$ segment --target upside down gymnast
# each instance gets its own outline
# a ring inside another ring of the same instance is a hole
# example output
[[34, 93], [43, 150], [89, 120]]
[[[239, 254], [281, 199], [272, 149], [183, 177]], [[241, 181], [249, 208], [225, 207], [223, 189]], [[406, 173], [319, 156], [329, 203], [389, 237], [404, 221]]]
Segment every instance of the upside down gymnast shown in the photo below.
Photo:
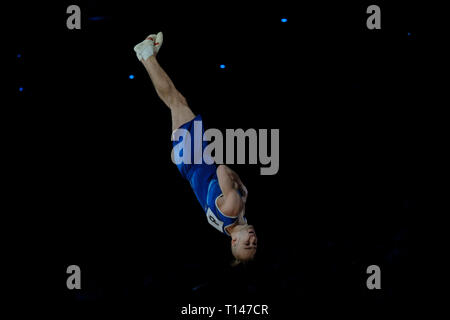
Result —
[[[248, 194], [247, 189], [237, 174], [226, 165], [208, 164], [203, 161], [199, 164], [194, 164], [194, 160], [188, 164], [181, 162], [177, 167], [183, 177], [188, 180], [197, 198], [206, 214], [209, 224], [231, 238], [231, 251], [235, 259], [233, 265], [247, 262], [254, 259], [257, 248], [257, 237], [254, 227], [248, 224], [245, 215], [245, 206]], [[202, 119], [200, 115], [195, 116], [184, 97], [175, 87], [172, 81], [159, 64], [156, 58], [163, 42], [163, 35], [161, 31], [157, 35], [153, 34], [148, 36], [145, 40], [134, 47], [137, 56], [146, 69], [160, 99], [170, 108], [173, 133], [178, 129], [187, 130], [193, 138], [191, 144], [194, 140], [194, 120], [201, 123]], [[185, 143], [186, 139], [173, 141], [174, 147], [179, 143]], [[207, 145], [204, 141], [202, 150]]]

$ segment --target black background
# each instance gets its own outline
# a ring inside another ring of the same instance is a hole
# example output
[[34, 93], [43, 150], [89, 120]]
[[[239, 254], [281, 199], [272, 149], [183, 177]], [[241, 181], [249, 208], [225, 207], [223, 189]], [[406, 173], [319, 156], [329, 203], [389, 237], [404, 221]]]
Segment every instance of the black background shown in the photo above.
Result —
[[[14, 209], [11, 217], [13, 269], [20, 273], [11, 296], [34, 303], [31, 308], [51, 310], [61, 317], [118, 314], [164, 314], [164, 318], [178, 318], [181, 305], [239, 303], [270, 304], [273, 318], [309, 312], [360, 317], [377, 314], [413, 312], [416, 306], [410, 304], [418, 289], [411, 275], [415, 260], [412, 239], [414, 216], [423, 209], [427, 174], [424, 167], [430, 117], [423, 109], [427, 96], [424, 57], [425, 36], [418, 15], [421, 7], [399, 3], [370, 2], [275, 4], [219, 2], [188, 4], [131, 1], [116, 3], [105, 1], [63, 1], [57, 4], [15, 4], [4, 13], [13, 15], [8, 27], [12, 31], [8, 65], [13, 66], [14, 76], [6, 88], [15, 96], [13, 108], [3, 109], [6, 143], [11, 149], [11, 197]], [[164, 32], [165, 41], [157, 58], [196, 114], [201, 113], [207, 128], [280, 128], [280, 170], [275, 176], [260, 176], [259, 165], [233, 165], [249, 190], [247, 218], [257, 229], [260, 247], [257, 261], [246, 267], [229, 268], [231, 257], [228, 239], [209, 226], [196, 199], [170, 160], [170, 113], [157, 96], [143, 67], [136, 58], [133, 47], [151, 33]], [[66, 268], [73, 263], [82, 269], [82, 291], [69, 291], [66, 287]], [[375, 263], [382, 270], [382, 290], [372, 292], [366, 288], [366, 268]], [[381, 5], [382, 30], [366, 29], [366, 7], [371, 4]], [[82, 13], [82, 30], [66, 29], [66, 7], [78, 3]], [[29, 272], [33, 273], [35, 284], [30, 288]]]

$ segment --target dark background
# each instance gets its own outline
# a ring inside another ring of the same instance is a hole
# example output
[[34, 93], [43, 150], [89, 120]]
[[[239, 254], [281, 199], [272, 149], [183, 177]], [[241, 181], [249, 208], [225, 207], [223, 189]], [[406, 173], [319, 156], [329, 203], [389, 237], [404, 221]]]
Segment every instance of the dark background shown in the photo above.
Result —
[[[412, 270], [416, 261], [412, 240], [414, 217], [423, 209], [428, 171], [423, 169], [427, 145], [426, 135], [431, 117], [423, 111], [428, 91], [424, 60], [426, 38], [418, 17], [421, 8], [412, 4], [376, 2], [293, 4], [278, 1], [272, 4], [217, 2], [206, 4], [162, 4], [158, 2], [61, 1], [57, 4], [15, 4], [4, 13], [13, 17], [8, 23], [13, 35], [7, 53], [15, 75], [6, 87], [14, 96], [14, 107], [3, 110], [6, 142], [11, 149], [10, 190], [14, 208], [11, 217], [13, 268], [22, 275], [11, 279], [16, 284], [11, 296], [35, 302], [32, 308], [54, 310], [60, 317], [115, 314], [119, 312], [150, 315], [165, 313], [164, 318], [176, 318], [181, 306], [189, 303], [201, 305], [233, 303], [269, 304], [274, 318], [311, 312], [360, 317], [391, 312], [414, 312], [416, 305], [410, 303], [418, 294]], [[247, 218], [256, 227], [260, 247], [257, 261], [246, 267], [230, 268], [229, 240], [209, 226], [195, 197], [170, 160], [170, 112], [158, 98], [145, 71], [132, 49], [149, 34], [164, 31], [164, 43], [157, 58], [195, 112], [202, 114], [207, 128], [280, 128], [280, 170], [275, 176], [260, 176], [260, 165], [233, 165], [249, 190]], [[66, 290], [66, 268], [73, 263], [82, 269], [82, 291]], [[372, 292], [366, 288], [366, 268], [373, 263], [381, 267], [382, 290]], [[382, 30], [366, 29], [366, 7], [378, 3], [382, 12]], [[81, 6], [82, 30], [66, 29], [66, 7], [71, 4]], [[34, 273], [34, 287], [27, 279], [30, 272]]]

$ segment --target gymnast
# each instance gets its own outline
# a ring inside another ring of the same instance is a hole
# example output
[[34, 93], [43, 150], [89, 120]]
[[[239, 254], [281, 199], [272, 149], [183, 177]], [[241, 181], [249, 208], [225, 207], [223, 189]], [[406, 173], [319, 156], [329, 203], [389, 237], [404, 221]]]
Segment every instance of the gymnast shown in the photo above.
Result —
[[[188, 164], [181, 161], [174, 161], [183, 177], [188, 180], [198, 200], [202, 206], [210, 225], [231, 238], [231, 251], [235, 259], [232, 265], [236, 265], [253, 260], [257, 249], [257, 237], [254, 227], [248, 224], [245, 215], [245, 207], [248, 195], [248, 191], [237, 174], [226, 165], [207, 164], [203, 158], [200, 164], [194, 164], [193, 160]], [[195, 116], [184, 97], [175, 87], [172, 81], [159, 64], [156, 58], [163, 42], [163, 35], [160, 31], [157, 35], [153, 34], [148, 36], [145, 40], [134, 47], [137, 57], [146, 69], [160, 99], [170, 108], [173, 132], [172, 137], [174, 147], [179, 143], [185, 143], [186, 139], [173, 139], [178, 129], [183, 129], [190, 133], [192, 145], [195, 139], [194, 134], [194, 122], [203, 122], [200, 115]], [[180, 159], [181, 154], [172, 154], [173, 159]], [[203, 150], [197, 150], [192, 153], [191, 157], [194, 157], [195, 152], [203, 152]], [[203, 142], [202, 149], [207, 145]], [[191, 150], [195, 150], [191, 145]], [[203, 125], [202, 132], [203, 137]]]

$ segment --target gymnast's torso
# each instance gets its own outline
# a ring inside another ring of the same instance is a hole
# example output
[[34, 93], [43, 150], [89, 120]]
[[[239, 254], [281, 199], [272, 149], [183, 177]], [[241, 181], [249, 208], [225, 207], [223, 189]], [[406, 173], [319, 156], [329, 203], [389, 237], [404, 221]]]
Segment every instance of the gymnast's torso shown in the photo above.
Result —
[[[177, 161], [177, 167], [183, 177], [188, 180], [196, 197], [206, 214], [207, 220], [209, 224], [219, 231], [229, 236], [228, 229], [237, 224], [243, 224], [247, 222], [244, 216], [244, 210], [236, 216], [226, 216], [220, 209], [223, 193], [220, 187], [217, 174], [217, 165], [213, 164], [209, 164], [204, 161], [198, 164], [194, 164], [194, 154], [192, 151], [190, 163], [185, 163], [181, 161]], [[193, 123], [196, 121], [201, 122], [203, 118], [199, 115], [190, 121], [182, 125], [180, 128], [186, 130], [185, 132], [189, 132], [191, 145], [185, 145], [188, 140], [184, 135], [179, 141], [173, 141], [174, 148], [181, 143], [183, 147], [188, 147], [192, 150], [195, 150], [194, 145], [195, 135]], [[203, 141], [201, 152], [203, 152], [207, 142]], [[174, 154], [174, 158], [181, 158], [182, 154]], [[242, 193], [238, 190], [235, 191], [242, 197]], [[203, 125], [202, 127], [202, 135], [203, 133]]]
[[217, 175], [214, 176], [216, 177], [209, 182], [208, 192], [206, 206], [204, 209], [207, 217], [208, 223], [215, 228], [221, 232], [229, 236], [229, 228], [237, 224], [241, 224], [246, 223], [246, 219], [243, 210], [238, 216], [229, 216], [223, 213], [220, 209], [222, 200], [223, 200], [223, 195], [218, 182]]

